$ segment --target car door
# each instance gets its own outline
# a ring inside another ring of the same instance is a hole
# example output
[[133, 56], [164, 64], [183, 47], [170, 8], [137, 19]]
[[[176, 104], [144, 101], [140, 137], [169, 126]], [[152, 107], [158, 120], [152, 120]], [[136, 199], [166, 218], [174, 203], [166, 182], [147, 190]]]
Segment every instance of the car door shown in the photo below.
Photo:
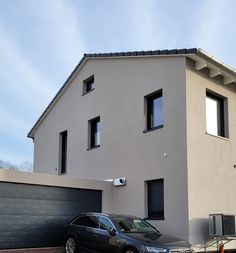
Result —
[[102, 253], [114, 253], [118, 252], [119, 246], [120, 246], [118, 242], [119, 242], [118, 235], [114, 235], [112, 236], [108, 231], [112, 228], [116, 229], [114, 225], [108, 217], [102, 216], [97, 216], [97, 221], [98, 221], [97, 225], [97, 229], [94, 229], [93, 234], [93, 241], [92, 246], [94, 251], [95, 249], [95, 252]]
[[94, 228], [95, 230], [98, 225], [97, 224], [97, 217], [93, 215], [81, 215], [77, 220], [73, 222], [73, 225], [78, 227], [73, 231], [76, 231], [76, 235], [78, 243], [78, 247], [80, 251], [81, 250], [87, 252], [93, 252], [93, 246], [91, 242], [93, 242], [94, 236]]

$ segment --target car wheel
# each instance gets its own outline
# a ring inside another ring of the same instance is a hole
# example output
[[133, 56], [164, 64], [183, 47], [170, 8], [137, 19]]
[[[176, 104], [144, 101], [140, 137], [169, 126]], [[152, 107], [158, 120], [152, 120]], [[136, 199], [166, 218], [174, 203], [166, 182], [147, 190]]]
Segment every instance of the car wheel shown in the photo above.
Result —
[[138, 253], [138, 251], [132, 248], [129, 248], [125, 250], [124, 253]]
[[76, 251], [76, 243], [73, 237], [69, 237], [66, 241], [65, 246], [65, 253], [75, 253]]

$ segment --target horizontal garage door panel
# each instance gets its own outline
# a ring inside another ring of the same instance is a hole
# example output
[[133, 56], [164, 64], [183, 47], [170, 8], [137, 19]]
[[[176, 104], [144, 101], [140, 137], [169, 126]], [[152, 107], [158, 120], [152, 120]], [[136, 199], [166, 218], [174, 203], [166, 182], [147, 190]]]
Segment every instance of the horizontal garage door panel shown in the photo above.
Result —
[[97, 190], [80, 189], [57, 187], [33, 185], [0, 182], [0, 249], [12, 248], [35, 247], [57, 246], [60, 245], [65, 224], [80, 212], [101, 212], [101, 204], [102, 192]]

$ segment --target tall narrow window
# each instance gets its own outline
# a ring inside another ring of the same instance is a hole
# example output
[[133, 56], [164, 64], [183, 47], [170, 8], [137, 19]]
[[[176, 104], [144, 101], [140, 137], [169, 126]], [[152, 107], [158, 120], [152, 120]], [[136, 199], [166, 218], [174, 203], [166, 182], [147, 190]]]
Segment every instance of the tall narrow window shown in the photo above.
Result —
[[159, 179], [157, 180], [152, 180], [147, 182], [148, 186], [148, 218], [152, 219], [163, 220], [164, 220], [164, 179]]
[[94, 75], [91, 76], [85, 80], [83, 82], [83, 95], [84, 95], [92, 91], [93, 89], [94, 91]]
[[98, 118], [95, 118], [89, 121], [89, 148], [93, 148], [101, 146], [100, 145], [100, 117], [96, 117]]
[[67, 169], [67, 131], [64, 131], [60, 133], [60, 172], [61, 174], [65, 174]]
[[163, 101], [162, 90], [158, 91], [145, 97], [146, 101], [146, 128], [147, 130], [156, 129], [163, 127]]
[[210, 134], [218, 136], [227, 137], [226, 130], [225, 107], [224, 109], [225, 103], [225, 99], [222, 97], [216, 95], [209, 92], [207, 92], [206, 95], [206, 132]]

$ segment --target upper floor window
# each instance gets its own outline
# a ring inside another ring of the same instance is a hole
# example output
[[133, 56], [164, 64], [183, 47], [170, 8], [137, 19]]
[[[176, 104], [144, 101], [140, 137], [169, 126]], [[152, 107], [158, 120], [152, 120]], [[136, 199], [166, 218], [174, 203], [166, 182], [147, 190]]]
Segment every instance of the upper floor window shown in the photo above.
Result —
[[96, 117], [96, 118], [90, 120], [89, 123], [89, 146], [90, 150], [92, 148], [99, 147], [100, 145], [100, 117]]
[[91, 76], [85, 80], [83, 82], [83, 95], [84, 95], [92, 91], [92, 89], [93, 91], [95, 87], [94, 80], [94, 75]]
[[59, 173], [61, 174], [65, 174], [67, 169], [67, 131], [64, 131], [60, 133], [60, 155], [59, 162], [60, 160], [59, 169]]
[[206, 133], [214, 135], [224, 137], [228, 137], [227, 128], [227, 113], [226, 109], [227, 105], [227, 99], [221, 96], [211, 92], [207, 91], [206, 94]]
[[158, 179], [156, 180], [152, 180], [147, 182], [148, 192], [148, 218], [152, 219], [163, 220], [164, 220], [164, 179]]
[[159, 128], [163, 127], [163, 99], [162, 90], [160, 90], [158, 91], [148, 95], [145, 97], [146, 107], [146, 130], [158, 129]]

